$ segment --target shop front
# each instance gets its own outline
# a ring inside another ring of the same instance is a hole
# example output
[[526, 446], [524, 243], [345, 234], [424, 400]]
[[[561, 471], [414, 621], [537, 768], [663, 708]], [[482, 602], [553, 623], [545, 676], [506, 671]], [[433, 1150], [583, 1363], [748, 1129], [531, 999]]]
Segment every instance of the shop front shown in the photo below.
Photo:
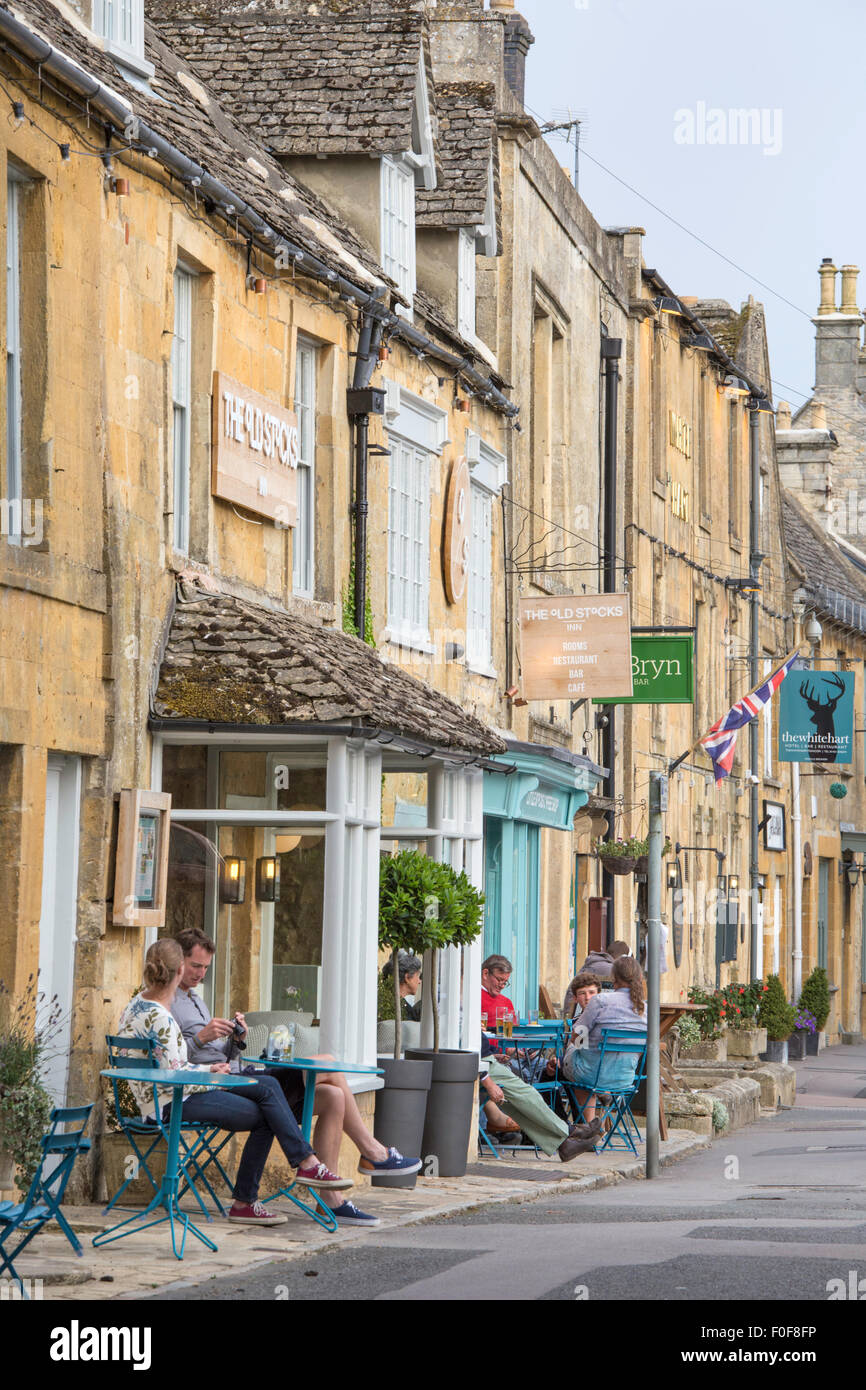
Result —
[[[546, 843], [546, 830], [572, 832], [575, 817], [606, 772], [590, 760], [562, 749], [527, 743], [509, 742], [508, 751], [490, 760], [497, 768], [484, 773], [485, 899], [484, 955], [503, 954], [514, 966], [508, 993], [522, 1017], [538, 1006], [542, 939], [546, 929], [562, 936], [567, 945], [570, 929], [568, 903], [574, 901], [571, 880], [572, 847], [570, 840], [562, 844], [559, 856]], [[546, 923], [542, 921], [542, 882], [549, 888], [551, 858], [563, 860], [565, 911], [560, 915], [551, 910]]]
[[[213, 1013], [297, 1011], [319, 1025], [319, 1050], [364, 1063], [375, 1062], [379, 863], [380, 855], [415, 846], [462, 869], [480, 886], [482, 877], [482, 772], [478, 763], [505, 746], [500, 738], [449, 700], [381, 659], [356, 639], [225, 596], [207, 595], [176, 605], [151, 715], [153, 789], [172, 794], [166, 933], [197, 925], [215, 939], [218, 949], [206, 986]], [[478, 974], [481, 944], [446, 964], [442, 974], [443, 1046], [465, 1046], [469, 1035], [461, 982]]]

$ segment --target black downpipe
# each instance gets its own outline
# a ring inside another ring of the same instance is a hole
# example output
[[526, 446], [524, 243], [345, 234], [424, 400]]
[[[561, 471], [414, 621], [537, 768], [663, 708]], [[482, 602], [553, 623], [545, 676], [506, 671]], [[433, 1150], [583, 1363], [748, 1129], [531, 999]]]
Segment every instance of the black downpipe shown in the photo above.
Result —
[[[606, 337], [601, 340], [601, 355], [605, 370], [604, 481], [603, 578], [604, 592], [615, 592], [617, 588], [617, 435], [619, 364], [622, 347], [622, 339]], [[602, 763], [608, 770], [607, 787], [608, 795], [613, 802], [616, 796], [615, 735], [616, 706], [610, 704], [607, 708], [608, 722], [602, 732]], [[615, 913], [615, 877], [605, 869], [603, 881], [605, 888], [604, 895], [608, 902], [607, 928], [609, 941], [614, 931]], [[616, 837], [615, 814], [611, 814], [605, 839], [610, 840]]]
[[[365, 640], [367, 547], [368, 488], [368, 454], [369, 414], [354, 416], [355, 432], [354, 439], [355, 459], [354, 546], [354, 614], [358, 637]], [[369, 314], [364, 314], [360, 330], [353, 382], [353, 389], [367, 389], [377, 362], [383, 324]]]

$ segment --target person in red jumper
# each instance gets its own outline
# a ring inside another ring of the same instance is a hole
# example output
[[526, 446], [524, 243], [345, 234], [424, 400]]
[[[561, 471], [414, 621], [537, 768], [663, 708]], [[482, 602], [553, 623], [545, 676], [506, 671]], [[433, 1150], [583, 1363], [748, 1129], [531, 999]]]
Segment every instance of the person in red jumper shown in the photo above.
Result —
[[497, 1017], [510, 1016], [516, 1020], [517, 1012], [511, 1000], [504, 995], [503, 990], [507, 985], [513, 969], [511, 962], [502, 955], [491, 955], [483, 962], [481, 970], [482, 981], [481, 1004], [481, 1013], [487, 1015], [487, 1025], [490, 1032], [495, 1030]]

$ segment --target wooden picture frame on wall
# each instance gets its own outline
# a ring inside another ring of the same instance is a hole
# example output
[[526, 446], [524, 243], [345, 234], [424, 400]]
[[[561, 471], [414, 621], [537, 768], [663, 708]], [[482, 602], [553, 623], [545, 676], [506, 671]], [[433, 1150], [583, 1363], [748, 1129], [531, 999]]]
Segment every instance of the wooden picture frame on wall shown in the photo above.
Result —
[[127, 789], [120, 792], [117, 847], [112, 921], [114, 925], [137, 927], [161, 927], [165, 924], [171, 804], [171, 794], [138, 789]]

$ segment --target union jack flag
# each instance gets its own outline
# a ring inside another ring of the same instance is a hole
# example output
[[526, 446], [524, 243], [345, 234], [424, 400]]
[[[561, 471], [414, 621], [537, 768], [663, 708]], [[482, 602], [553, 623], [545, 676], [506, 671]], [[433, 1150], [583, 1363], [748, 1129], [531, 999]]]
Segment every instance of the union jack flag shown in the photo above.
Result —
[[730, 774], [739, 730], [754, 719], [768, 703], [798, 658], [798, 653], [794, 652], [760, 685], [739, 699], [711, 728], [699, 741], [713, 763], [716, 784]]

